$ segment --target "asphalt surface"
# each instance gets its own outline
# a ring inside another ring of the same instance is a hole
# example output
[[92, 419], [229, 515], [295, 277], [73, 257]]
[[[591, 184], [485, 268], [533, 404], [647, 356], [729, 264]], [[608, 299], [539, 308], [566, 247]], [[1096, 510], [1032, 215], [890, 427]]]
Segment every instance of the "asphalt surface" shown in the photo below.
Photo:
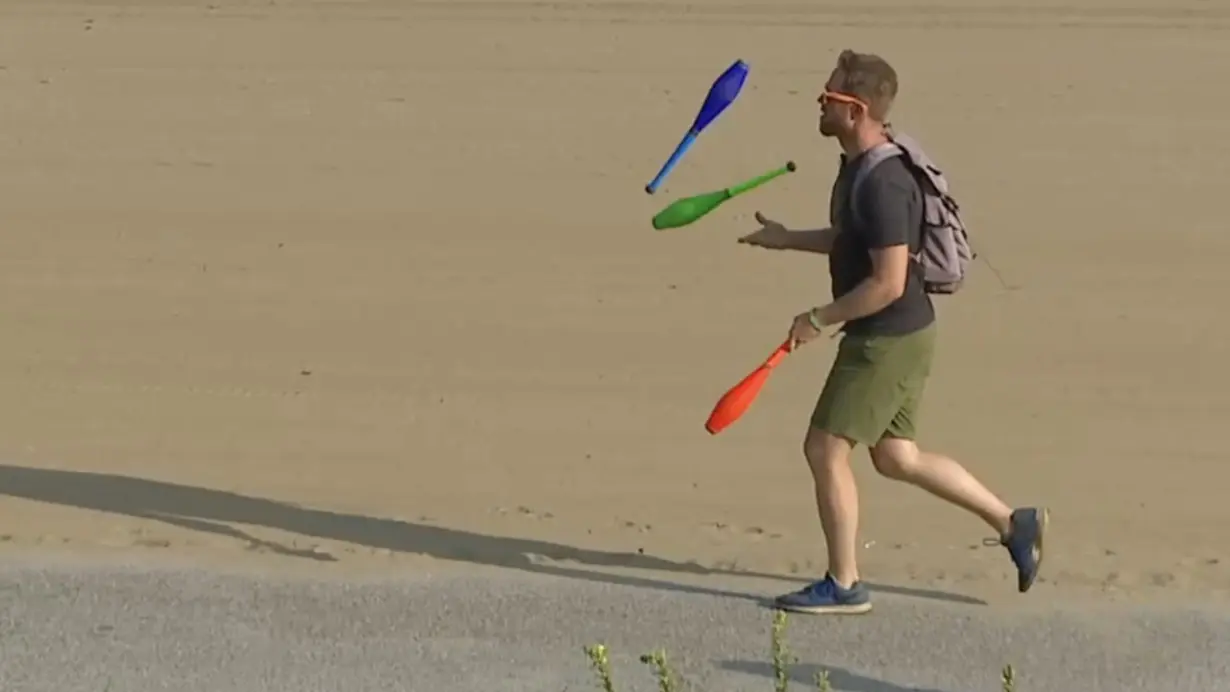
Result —
[[[690, 689], [708, 692], [774, 689], [769, 660], [770, 611], [755, 599], [508, 572], [455, 572], [377, 580], [327, 581], [137, 566], [0, 560], [0, 689], [4, 692], [228, 692], [362, 692], [370, 690], [547, 692], [598, 690], [581, 647], [603, 641], [610, 649], [619, 691], [656, 690], [639, 654], [665, 646]], [[807, 689], [815, 669], [826, 668], [834, 689], [855, 692], [999, 690], [999, 670], [1006, 661], [1016, 665], [1020, 691], [1230, 691], [1230, 612], [1109, 609], [1030, 612], [878, 593], [874, 614], [836, 619], [792, 615], [786, 637], [798, 663], [792, 668], [793, 689]]]

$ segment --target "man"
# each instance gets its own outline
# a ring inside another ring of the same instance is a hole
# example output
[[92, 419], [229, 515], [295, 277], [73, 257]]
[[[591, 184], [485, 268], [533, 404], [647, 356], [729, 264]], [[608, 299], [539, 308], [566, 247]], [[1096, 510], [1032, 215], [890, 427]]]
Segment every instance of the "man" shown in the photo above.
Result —
[[935, 311], [923, 284], [921, 268], [910, 255], [920, 249], [923, 211], [921, 185], [901, 157], [890, 157], [872, 169], [859, 188], [858, 199], [849, 199], [850, 182], [863, 154], [888, 141], [887, 115], [899, 88], [895, 70], [879, 56], [843, 50], [820, 98], [819, 133], [837, 139], [843, 150], [842, 165], [832, 190], [829, 228], [793, 231], [758, 214], [762, 227], [739, 242], [762, 247], [828, 253], [833, 301], [796, 316], [789, 333], [796, 347], [814, 340], [829, 326], [844, 323], [844, 336], [815, 407], [803, 449], [814, 480], [816, 498], [828, 552], [829, 570], [819, 581], [777, 599], [778, 608], [810, 613], [865, 613], [872, 605], [856, 565], [858, 498], [849, 459], [856, 444], [866, 444], [876, 471], [889, 478], [910, 483], [979, 516], [994, 529], [1018, 570], [1018, 589], [1025, 593], [1033, 584], [1040, 564], [1047, 511], [1039, 508], [1010, 509], [952, 458], [921, 451], [916, 444], [916, 423], [924, 387], [930, 371], [936, 338]]

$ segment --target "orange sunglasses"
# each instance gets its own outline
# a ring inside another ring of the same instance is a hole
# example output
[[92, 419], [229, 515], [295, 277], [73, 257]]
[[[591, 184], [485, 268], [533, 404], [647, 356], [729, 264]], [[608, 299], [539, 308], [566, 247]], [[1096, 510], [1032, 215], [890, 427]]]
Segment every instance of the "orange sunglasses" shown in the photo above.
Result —
[[854, 96], [838, 92], [828, 91], [823, 91], [818, 98], [818, 103], [823, 105], [830, 102], [858, 105], [866, 110], [870, 110], [868, 104], [861, 99]]

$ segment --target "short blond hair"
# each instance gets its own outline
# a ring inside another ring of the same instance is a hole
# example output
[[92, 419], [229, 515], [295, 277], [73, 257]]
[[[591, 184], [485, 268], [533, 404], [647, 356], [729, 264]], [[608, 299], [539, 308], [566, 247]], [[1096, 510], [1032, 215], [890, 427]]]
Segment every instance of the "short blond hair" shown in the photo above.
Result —
[[898, 91], [898, 79], [896, 71], [886, 60], [877, 55], [869, 53], [860, 53], [847, 49], [839, 55], [835, 72], [835, 85], [839, 91], [858, 98], [868, 105], [870, 117], [878, 122], [885, 122]]

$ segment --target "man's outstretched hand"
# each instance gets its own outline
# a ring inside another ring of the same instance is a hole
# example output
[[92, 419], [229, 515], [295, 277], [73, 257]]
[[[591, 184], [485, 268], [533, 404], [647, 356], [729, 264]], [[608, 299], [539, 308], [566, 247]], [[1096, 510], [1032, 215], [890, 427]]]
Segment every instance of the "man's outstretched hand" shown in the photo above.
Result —
[[768, 249], [787, 249], [790, 245], [791, 232], [782, 224], [765, 217], [759, 212], [755, 212], [755, 218], [762, 227], [738, 239], [739, 243], [745, 244]]

